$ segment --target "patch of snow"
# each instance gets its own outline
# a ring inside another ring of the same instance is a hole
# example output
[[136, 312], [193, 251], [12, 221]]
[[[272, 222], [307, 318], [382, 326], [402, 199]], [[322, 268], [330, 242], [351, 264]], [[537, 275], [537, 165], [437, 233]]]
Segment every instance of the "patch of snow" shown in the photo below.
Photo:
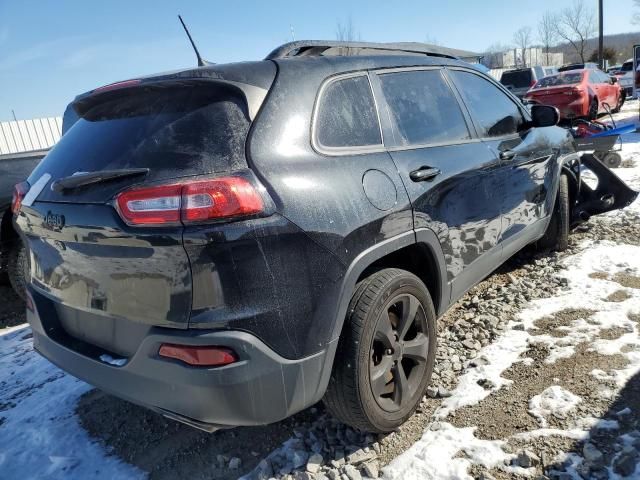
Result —
[[[478, 353], [487, 360], [487, 364], [468, 369], [461, 377], [451, 396], [443, 400], [433, 417], [441, 421], [461, 407], [477, 404], [493, 392], [504, 387], [508, 389], [512, 382], [502, 377], [502, 373], [517, 361], [526, 361], [520, 357], [532, 342], [542, 342], [550, 348], [549, 363], [574, 354], [577, 344], [585, 342], [602, 354], [624, 354], [629, 360], [629, 365], [620, 371], [607, 372], [595, 370], [590, 373], [596, 378], [613, 379], [621, 386], [632, 376], [640, 371], [640, 351], [620, 352], [624, 344], [640, 345], [637, 326], [627, 318], [627, 312], [640, 312], [640, 295], [635, 290], [631, 297], [621, 302], [607, 302], [604, 298], [622, 287], [613, 281], [590, 278], [589, 274], [595, 271], [608, 272], [612, 277], [616, 272], [637, 273], [640, 269], [640, 247], [603, 242], [585, 242], [583, 251], [563, 261], [567, 268], [561, 273], [568, 281], [569, 288], [553, 297], [533, 301], [510, 322], [505, 333]], [[383, 470], [388, 478], [468, 478], [467, 469], [471, 463], [485, 464], [478, 460], [471, 460], [464, 448], [482, 441], [472, 436], [473, 428], [446, 427], [443, 431], [426, 430], [421, 439]], [[545, 416], [556, 412], [561, 414], [574, 407], [581, 399], [556, 385], [533, 397], [531, 409], [546, 423]], [[566, 309], [575, 309], [577, 306], [597, 312], [590, 318], [579, 318], [573, 321], [562, 337], [543, 335], [532, 336], [527, 330], [535, 330], [535, 321]], [[561, 436], [577, 440], [587, 440], [592, 429], [614, 429], [620, 426], [614, 421], [584, 418], [570, 429], [543, 428], [515, 435], [512, 438], [529, 439], [542, 436]], [[618, 339], [602, 341], [598, 337], [601, 331], [613, 327], [622, 327], [628, 332]], [[571, 465], [579, 461], [580, 457], [566, 456], [569, 475], [576, 471]], [[501, 455], [495, 449], [487, 464], [504, 465], [497, 458]], [[487, 378], [495, 386], [487, 391], [476, 382]], [[601, 393], [612, 398], [617, 392], [603, 388]], [[523, 323], [524, 330], [511, 329], [517, 323]], [[456, 457], [463, 451], [466, 458]], [[492, 443], [493, 448], [501, 443]]]
[[564, 416], [575, 408], [582, 400], [580, 397], [575, 395], [571, 392], [559, 386], [555, 385], [549, 387], [539, 394], [530, 399], [529, 404], [529, 413], [536, 418], [543, 427], [548, 426], [547, 416]]
[[78, 398], [90, 389], [89, 385], [64, 373], [34, 351], [29, 326], [24, 325], [0, 332], [0, 396], [5, 407], [0, 414], [0, 477], [5, 478], [28, 478], [103, 479], [145, 479], [145, 473], [120, 461], [91, 439], [79, 423], [74, 411]]
[[[473, 479], [467, 472], [468, 468], [473, 464], [482, 465], [488, 469], [503, 466], [516, 456], [506, 453], [502, 448], [505, 442], [484, 440], [475, 437], [473, 427], [459, 428], [445, 422], [437, 422], [430, 427], [437, 428], [426, 430], [423, 436], [411, 448], [391, 462], [383, 471], [385, 478], [392, 479], [410, 480], [441, 479]], [[518, 467], [508, 467], [513, 473], [526, 474], [528, 470]]]

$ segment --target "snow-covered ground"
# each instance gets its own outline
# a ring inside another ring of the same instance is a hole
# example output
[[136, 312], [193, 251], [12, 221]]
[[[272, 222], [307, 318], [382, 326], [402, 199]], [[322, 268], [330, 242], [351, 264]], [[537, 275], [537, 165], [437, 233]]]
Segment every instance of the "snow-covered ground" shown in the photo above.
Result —
[[[614, 399], [640, 370], [640, 321], [629, 314], [640, 314], [640, 290], [620, 279], [640, 278], [640, 246], [585, 240], [578, 253], [562, 260], [564, 269], [557, 274], [565, 279], [566, 287], [550, 298], [533, 300], [517, 313], [502, 334], [478, 353], [479, 362], [463, 371], [451, 396], [442, 399], [417, 441], [382, 469], [382, 476], [391, 479], [461, 479], [478, 477], [477, 469], [515, 476], [532, 476], [536, 471], [535, 458], [522, 458], [518, 446], [541, 439], [559, 438], [583, 442], [602, 431], [616, 431], [621, 428], [617, 419], [593, 417], [589, 403]], [[146, 477], [146, 473], [121, 460], [82, 428], [76, 413], [77, 400], [90, 389], [88, 385], [67, 375], [34, 352], [28, 326], [24, 325], [0, 331], [0, 478], [60, 478], [83, 479], [90, 478], [131, 479]], [[571, 389], [561, 371], [526, 399], [523, 410], [535, 423], [527, 430], [489, 439], [479, 434], [478, 425], [463, 423], [465, 412], [488, 405], [503, 392], [520, 390], [519, 380], [505, 374], [514, 368], [549, 369], [585, 352], [603, 358], [616, 358], [618, 367], [598, 365], [590, 371], [589, 378], [597, 387], [592, 396]], [[640, 190], [640, 134], [625, 135], [622, 154], [630, 167], [616, 170], [617, 174], [635, 188]], [[551, 460], [572, 479], [585, 472], [585, 459], [599, 458], [588, 446], [583, 454], [566, 451]], [[614, 440], [621, 447], [601, 460], [611, 479], [619, 478], [612, 466], [638, 439], [625, 432]], [[576, 314], [564, 324], [552, 328], [542, 327], [541, 321], [577, 307], [585, 314]], [[638, 122], [638, 102], [630, 102], [616, 118], [619, 123]], [[632, 406], [623, 406], [619, 412], [620, 423], [628, 415], [640, 415]], [[532, 344], [548, 353], [542, 361], [529, 355]], [[612, 212], [606, 216], [613, 221], [626, 213]], [[636, 201], [627, 211], [640, 212], [640, 202]], [[204, 470], [200, 476], [206, 479], [210, 475]], [[640, 468], [631, 474], [640, 476]]]
[[34, 351], [29, 327], [25, 325], [5, 330], [0, 333], [0, 479], [64, 478], [90, 479], [95, 478], [130, 479], [143, 478], [143, 473], [107, 454], [80, 426], [74, 410], [79, 397], [92, 387], [66, 374], [39, 355]]

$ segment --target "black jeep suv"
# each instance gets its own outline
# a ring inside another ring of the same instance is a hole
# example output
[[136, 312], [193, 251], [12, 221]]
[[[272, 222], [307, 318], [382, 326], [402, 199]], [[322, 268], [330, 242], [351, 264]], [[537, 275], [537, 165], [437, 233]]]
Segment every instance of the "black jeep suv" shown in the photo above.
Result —
[[[14, 195], [15, 220], [29, 251], [28, 315], [36, 350], [66, 371], [106, 391], [204, 430], [275, 422], [323, 399], [334, 416], [359, 429], [377, 432], [391, 431], [407, 419], [418, 405], [430, 379], [436, 348], [436, 319], [467, 290], [528, 243], [563, 249], [571, 226], [593, 214], [624, 207], [637, 195], [594, 158], [576, 155], [569, 131], [555, 126], [559, 116], [553, 107], [533, 106], [530, 112], [499, 83], [443, 52], [415, 45], [320, 42], [296, 42], [279, 47], [263, 61], [202, 67], [110, 84], [77, 97], [72, 105], [78, 119]], [[595, 190], [579, 181], [583, 162], [600, 178]]]

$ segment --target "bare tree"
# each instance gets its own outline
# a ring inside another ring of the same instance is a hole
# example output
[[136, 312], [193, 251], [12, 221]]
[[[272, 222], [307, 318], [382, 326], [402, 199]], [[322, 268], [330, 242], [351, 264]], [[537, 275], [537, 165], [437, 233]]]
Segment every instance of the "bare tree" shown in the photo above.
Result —
[[545, 53], [545, 62], [548, 66], [550, 63], [550, 48], [556, 43], [558, 36], [557, 34], [556, 23], [554, 16], [551, 12], [546, 12], [539, 21], [538, 26], [538, 38], [541, 43]]
[[430, 35], [426, 35], [425, 38], [424, 43], [431, 45], [440, 46], [441, 46], [441, 43], [439, 42], [437, 38]]
[[596, 30], [595, 15], [593, 9], [589, 8], [583, 0], [574, 0], [573, 6], [563, 9], [555, 19], [555, 29], [559, 37], [567, 41], [573, 47], [580, 58], [581, 62], [585, 62], [586, 55], [585, 51], [588, 39], [595, 35]]
[[527, 48], [529, 48], [532, 40], [532, 30], [529, 26], [525, 26], [516, 31], [513, 38], [515, 45], [521, 49], [522, 57], [522, 61], [523, 67], [527, 67], [526, 54]]
[[343, 24], [339, 19], [336, 26], [336, 40], [341, 41], [360, 41], [361, 39], [360, 33], [356, 29], [354, 23], [350, 15]]

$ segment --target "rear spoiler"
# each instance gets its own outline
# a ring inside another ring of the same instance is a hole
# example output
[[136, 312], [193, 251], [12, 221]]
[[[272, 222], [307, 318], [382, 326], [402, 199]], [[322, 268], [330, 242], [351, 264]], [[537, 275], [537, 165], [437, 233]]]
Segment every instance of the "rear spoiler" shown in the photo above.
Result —
[[104, 86], [79, 96], [68, 106], [64, 116], [63, 127], [63, 133], [67, 131], [75, 122], [93, 107], [99, 104], [126, 94], [131, 94], [141, 90], [154, 89], [174, 88], [184, 86], [204, 85], [217, 86], [232, 90], [243, 96], [246, 102], [250, 121], [254, 120], [269, 90], [260, 87], [235, 81], [211, 78], [184, 78], [129, 80]]

